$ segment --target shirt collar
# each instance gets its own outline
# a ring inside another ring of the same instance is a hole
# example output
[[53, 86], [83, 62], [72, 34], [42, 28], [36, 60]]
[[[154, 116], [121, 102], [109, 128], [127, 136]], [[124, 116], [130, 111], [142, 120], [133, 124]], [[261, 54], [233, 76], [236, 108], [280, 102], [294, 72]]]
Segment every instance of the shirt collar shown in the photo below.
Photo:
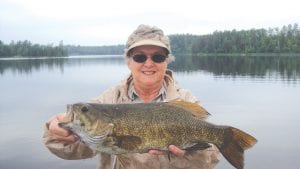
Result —
[[[131, 100], [133, 102], [140, 103], [144, 102], [138, 95], [134, 88], [134, 85], [132, 80], [130, 84], [129, 83], [128, 92], [128, 96]], [[166, 83], [164, 82], [158, 94], [152, 102], [160, 102], [166, 99]]]

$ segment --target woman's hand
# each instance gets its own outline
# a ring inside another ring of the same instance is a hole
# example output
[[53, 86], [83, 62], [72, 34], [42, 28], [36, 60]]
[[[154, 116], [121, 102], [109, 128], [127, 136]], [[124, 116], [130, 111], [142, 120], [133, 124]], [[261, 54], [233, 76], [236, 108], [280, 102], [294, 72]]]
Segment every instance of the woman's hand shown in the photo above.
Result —
[[[171, 153], [179, 157], [180, 157], [184, 156], [185, 152], [185, 150], [182, 150], [174, 145], [170, 145], [168, 148]], [[147, 153], [154, 155], [161, 155], [166, 154], [166, 152], [157, 150], [149, 150], [149, 152]]]
[[64, 114], [59, 114], [55, 116], [50, 120], [49, 125], [49, 132], [54, 136], [58, 139], [56, 140], [63, 141], [73, 143], [77, 140], [77, 137], [71, 133], [71, 132], [60, 127], [58, 124], [62, 122], [67, 122], [66, 113], [62, 113]]

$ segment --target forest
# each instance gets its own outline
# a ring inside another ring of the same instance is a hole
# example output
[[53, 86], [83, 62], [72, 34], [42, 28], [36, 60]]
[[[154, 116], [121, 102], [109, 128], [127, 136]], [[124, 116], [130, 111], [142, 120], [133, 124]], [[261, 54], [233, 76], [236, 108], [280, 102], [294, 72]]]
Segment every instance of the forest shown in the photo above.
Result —
[[239, 31], [235, 30], [229, 31], [216, 31], [211, 34], [205, 35], [198, 35], [184, 34], [170, 35], [171, 46], [173, 53], [182, 54], [216, 53], [245, 53], [243, 54], [252, 53], [300, 53], [300, 32], [299, 27], [297, 23], [292, 25], [284, 26], [280, 29], [279, 28], [259, 29], [243, 30]]
[[64, 48], [63, 43], [61, 40], [58, 46], [54, 46], [53, 44], [46, 45], [34, 44], [27, 40], [23, 41], [16, 41], [18, 42], [11, 41], [9, 45], [4, 44], [0, 39], [0, 57], [13, 57], [17, 56], [32, 57], [54, 56], [67, 56], [68, 54], [66, 50]]
[[[184, 34], [177, 34], [169, 35], [172, 51], [175, 54], [195, 55], [204, 54], [239, 54], [262, 53], [300, 53], [300, 30], [298, 24], [294, 23], [295, 24], [290, 24], [281, 28], [277, 28], [241, 30], [221, 31], [216, 31], [211, 34], [202, 35]], [[0, 39], [0, 57], [23, 56], [55, 56], [78, 55], [100, 55], [107, 54], [114, 55], [123, 54], [124, 45], [97, 46], [63, 45], [63, 41], [60, 41], [59, 46], [32, 44], [29, 40], [15, 42], [13, 41], [9, 44], [4, 44]]]
[[76, 45], [78, 46], [72, 45], [69, 45], [65, 46], [63, 47], [65, 48], [69, 55], [116, 55], [123, 54], [124, 49], [124, 45], [120, 45], [102, 46], [84, 46]]

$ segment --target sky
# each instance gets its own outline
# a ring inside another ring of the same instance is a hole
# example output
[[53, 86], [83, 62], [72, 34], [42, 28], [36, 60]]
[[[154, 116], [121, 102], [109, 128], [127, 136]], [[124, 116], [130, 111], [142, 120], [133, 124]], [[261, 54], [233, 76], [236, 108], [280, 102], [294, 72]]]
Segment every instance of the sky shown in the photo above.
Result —
[[300, 0], [146, 0], [40, 0], [0, 0], [0, 40], [6, 43], [10, 43], [11, 41], [28, 40], [33, 43], [46, 44], [57, 44], [62, 40], [64, 44], [73, 45], [95, 46], [125, 44], [128, 37], [140, 24], [154, 25], [162, 29], [166, 35], [175, 34], [186, 34], [186, 33], [198, 35], [209, 34], [215, 31], [235, 30], [243, 30], [265, 28], [280, 28], [285, 25], [297, 23], [300, 25]]

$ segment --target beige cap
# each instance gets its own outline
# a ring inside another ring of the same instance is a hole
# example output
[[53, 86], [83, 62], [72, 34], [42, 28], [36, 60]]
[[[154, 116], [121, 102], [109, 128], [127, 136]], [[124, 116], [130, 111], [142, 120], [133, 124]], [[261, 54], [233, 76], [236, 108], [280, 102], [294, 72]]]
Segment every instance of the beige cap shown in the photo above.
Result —
[[154, 26], [145, 25], [141, 24], [143, 25], [139, 25], [137, 29], [129, 36], [125, 46], [125, 51], [124, 49], [125, 54], [124, 54], [126, 58], [130, 57], [128, 55], [129, 51], [135, 47], [139, 46], [148, 45], [153, 45], [165, 48], [168, 52], [168, 56], [167, 61], [170, 62], [176, 59], [175, 58], [171, 53], [171, 50], [169, 38], [166, 36], [164, 34], [162, 30]]

